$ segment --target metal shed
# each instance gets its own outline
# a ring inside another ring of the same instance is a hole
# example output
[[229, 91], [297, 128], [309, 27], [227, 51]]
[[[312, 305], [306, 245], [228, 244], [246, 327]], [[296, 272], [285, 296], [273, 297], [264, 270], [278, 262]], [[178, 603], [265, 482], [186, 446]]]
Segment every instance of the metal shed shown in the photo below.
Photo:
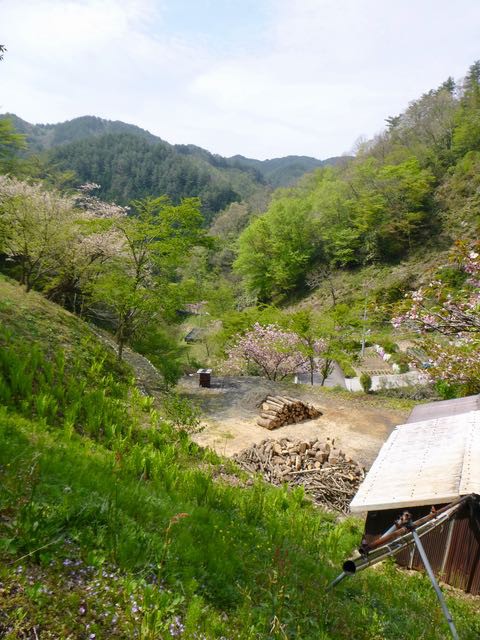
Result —
[[437, 418], [458, 415], [472, 411], [480, 410], [480, 394], [462, 398], [442, 401], [433, 402], [426, 404], [417, 405], [410, 414], [407, 423], [412, 423]]
[[[472, 494], [480, 495], [480, 409], [441, 417], [442, 411], [458, 409], [459, 404], [439, 407], [440, 416], [429, 419], [397, 426], [384, 445], [351, 504], [352, 512], [367, 512], [365, 531], [365, 542], [371, 543], [387, 530], [407, 507], [414, 520], [428, 514], [432, 505], [439, 508], [461, 496]], [[475, 595], [480, 594], [480, 518], [476, 507], [470, 503], [463, 506], [451, 520], [424, 536], [424, 546], [434, 571], [446, 582]], [[416, 569], [424, 568], [417, 552], [413, 546], [397, 555], [397, 560], [401, 565]], [[472, 406], [466, 402], [459, 406]]]

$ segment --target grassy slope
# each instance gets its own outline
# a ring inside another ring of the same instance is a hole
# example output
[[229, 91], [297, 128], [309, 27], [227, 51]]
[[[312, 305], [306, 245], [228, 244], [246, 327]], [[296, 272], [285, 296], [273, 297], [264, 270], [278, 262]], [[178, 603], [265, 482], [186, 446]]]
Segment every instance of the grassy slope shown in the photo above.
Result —
[[[430, 249], [416, 252], [406, 259], [394, 265], [374, 265], [350, 271], [339, 270], [333, 274], [332, 280], [338, 302], [349, 304], [364, 300], [366, 290], [370, 301], [374, 300], [380, 303], [393, 302], [395, 297], [400, 298], [404, 292], [415, 289], [427, 281], [431, 272], [440, 266], [448, 262], [448, 250], [434, 250]], [[295, 307], [302, 308], [309, 307], [318, 311], [331, 307], [332, 301], [329, 282], [325, 282], [303, 299], [294, 304]]]
[[[101, 428], [89, 432], [82, 412], [67, 427], [61, 409], [54, 414], [41, 413], [42, 404], [23, 403], [19, 397], [9, 397], [9, 409], [0, 409], [0, 636], [7, 638], [223, 638], [380, 639], [423, 638], [432, 640], [446, 637], [447, 632], [428, 581], [420, 573], [410, 576], [391, 565], [364, 573], [331, 593], [324, 588], [337, 571], [338, 565], [358, 541], [362, 524], [352, 519], [336, 525], [330, 516], [317, 512], [298, 492], [290, 493], [258, 483], [242, 489], [215, 480], [216, 458], [191, 444], [187, 436], [150, 416], [152, 429], [141, 429], [136, 414], [143, 406], [130, 388], [105, 379], [105, 368], [116, 367], [113, 359], [97, 344], [85, 325], [34, 293], [26, 294], [16, 286], [0, 279], [0, 319], [4, 331], [0, 347], [4, 350], [14, 347], [27, 358], [21, 344], [32, 349], [37, 342], [44, 352], [43, 368], [60, 344], [67, 349], [67, 367], [74, 366], [75, 378], [54, 379], [54, 386], [102, 385], [104, 402], [126, 407], [123, 428], [113, 432]], [[480, 625], [474, 604], [452, 595], [449, 599], [462, 639], [479, 638]], [[105, 359], [104, 366], [93, 379], [91, 358]], [[128, 373], [115, 368], [115, 379], [126, 378]]]

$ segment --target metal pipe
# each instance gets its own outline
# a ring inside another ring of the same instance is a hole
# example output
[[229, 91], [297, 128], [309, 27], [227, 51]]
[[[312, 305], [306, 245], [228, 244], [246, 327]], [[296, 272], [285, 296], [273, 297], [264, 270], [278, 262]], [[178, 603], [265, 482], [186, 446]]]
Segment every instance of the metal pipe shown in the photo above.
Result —
[[[383, 534], [382, 538], [384, 543], [380, 546], [376, 546], [377, 542], [366, 549], [372, 549], [354, 559], [349, 559], [344, 562], [342, 567], [343, 571], [334, 581], [328, 585], [327, 590], [331, 589], [338, 584], [345, 578], [369, 567], [374, 565], [390, 556], [395, 555], [410, 545], [414, 542], [412, 533], [404, 526], [393, 534], [387, 535]], [[419, 537], [425, 535], [449, 519], [463, 504], [465, 499], [457, 500], [436, 512], [435, 516], [427, 516], [418, 520], [414, 523]]]
[[344, 579], [346, 578], [348, 574], [344, 571], [343, 571], [328, 585], [327, 589], [330, 589], [334, 587], [338, 584]]
[[[467, 495], [453, 501], [440, 509], [421, 518], [415, 522], [415, 526], [418, 528], [425, 523], [433, 520], [437, 520], [441, 516], [455, 507], [455, 510], [467, 501], [472, 500], [472, 495]], [[387, 535], [387, 531], [372, 543], [365, 545], [361, 548], [361, 553], [368, 553], [375, 549], [401, 537], [407, 532], [407, 528], [405, 526], [401, 526], [391, 533]]]
[[436, 579], [430, 564], [421, 540], [415, 528], [412, 523], [412, 526], [411, 532], [414, 540], [427, 573], [433, 587], [436, 593], [442, 609], [450, 629], [453, 640], [459, 640], [459, 638], [453, 619], [446, 603], [445, 599]]

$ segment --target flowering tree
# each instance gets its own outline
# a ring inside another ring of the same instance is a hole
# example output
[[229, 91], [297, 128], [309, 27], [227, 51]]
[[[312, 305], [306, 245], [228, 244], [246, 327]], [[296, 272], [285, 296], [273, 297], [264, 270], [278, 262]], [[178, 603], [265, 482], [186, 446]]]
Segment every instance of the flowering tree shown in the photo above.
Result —
[[305, 365], [305, 355], [301, 352], [299, 337], [296, 333], [282, 330], [278, 325], [272, 324], [265, 326], [255, 323], [252, 328], [239, 338], [236, 344], [228, 352], [228, 360], [227, 365], [230, 371], [240, 373], [244, 371], [246, 366], [254, 364], [271, 380], [281, 380]]
[[229, 371], [241, 373], [252, 364], [259, 369], [271, 380], [282, 380], [288, 375], [300, 371], [320, 370], [323, 363], [311, 354], [323, 353], [324, 347], [323, 341], [319, 340], [307, 345], [297, 333], [281, 329], [278, 325], [272, 324], [265, 326], [255, 323], [252, 328], [243, 335], [239, 337], [236, 343], [228, 352], [227, 367]]
[[46, 288], [46, 295], [50, 298], [82, 316], [90, 293], [103, 269], [103, 265], [124, 252], [124, 240], [115, 225], [127, 216], [128, 208], [100, 200], [92, 193], [100, 186], [92, 183], [80, 186], [78, 193], [71, 198], [75, 209], [75, 218], [71, 230], [69, 242], [60, 255], [54, 276]]
[[58, 258], [63, 249], [70, 244], [72, 233], [72, 226], [75, 216], [72, 199], [52, 191], [45, 190], [41, 185], [24, 182], [5, 176], [0, 176], [0, 249], [13, 261], [18, 265], [20, 272], [20, 281], [28, 290], [48, 274], [53, 272], [58, 262]]
[[[427, 371], [433, 380], [462, 385], [467, 393], [480, 392], [480, 241], [472, 245], [458, 243], [451, 257], [451, 263], [465, 280], [460, 287], [452, 288], [444, 279], [436, 278], [426, 286], [412, 293], [407, 300], [407, 309], [400, 315], [392, 320], [394, 327], [408, 326], [427, 336], [423, 345], [430, 357], [430, 366]], [[444, 340], [432, 340], [434, 333], [444, 335]]]

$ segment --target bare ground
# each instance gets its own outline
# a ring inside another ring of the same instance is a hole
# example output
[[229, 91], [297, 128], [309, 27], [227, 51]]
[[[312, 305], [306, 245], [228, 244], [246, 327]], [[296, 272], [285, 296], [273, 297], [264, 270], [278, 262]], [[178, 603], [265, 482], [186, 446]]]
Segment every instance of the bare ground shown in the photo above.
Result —
[[[352, 399], [330, 392], [324, 392], [321, 388], [274, 382], [256, 377], [226, 378], [215, 379], [211, 389], [200, 388], [196, 377], [183, 378], [179, 385], [181, 392], [193, 400], [203, 411], [205, 429], [193, 437], [198, 444], [211, 447], [221, 455], [231, 456], [256, 443], [268, 438], [280, 439], [286, 437], [300, 439], [307, 439], [315, 437], [334, 438], [336, 445], [369, 469], [380, 448], [395, 425], [405, 422], [407, 412], [386, 408], [373, 407], [352, 395]], [[293, 396], [312, 403], [322, 411], [323, 415], [317, 419], [282, 427], [269, 431], [257, 425], [255, 419], [259, 412], [259, 405], [268, 394]]]
[[[210, 447], [220, 454], [229, 457], [267, 438], [280, 439], [286, 437], [296, 439], [325, 438], [335, 439], [335, 444], [368, 469], [371, 465], [394, 426], [405, 421], [408, 413], [386, 407], [370, 406], [368, 401], [352, 394], [325, 392], [321, 387], [269, 381], [259, 377], [235, 377], [213, 378], [211, 389], [199, 388], [197, 376], [183, 377], [178, 386], [180, 392], [191, 399], [202, 410], [204, 430], [192, 437], [199, 445]], [[320, 418], [282, 427], [269, 431], [257, 425], [255, 420], [259, 413], [259, 406], [268, 394], [293, 396], [311, 403], [323, 411]], [[161, 396], [162, 382], [160, 374], [146, 358], [126, 348], [124, 352], [125, 359], [134, 369], [138, 384], [144, 391], [157, 398]], [[115, 349], [114, 339], [106, 333], [96, 330], [97, 335], [108, 347]]]

